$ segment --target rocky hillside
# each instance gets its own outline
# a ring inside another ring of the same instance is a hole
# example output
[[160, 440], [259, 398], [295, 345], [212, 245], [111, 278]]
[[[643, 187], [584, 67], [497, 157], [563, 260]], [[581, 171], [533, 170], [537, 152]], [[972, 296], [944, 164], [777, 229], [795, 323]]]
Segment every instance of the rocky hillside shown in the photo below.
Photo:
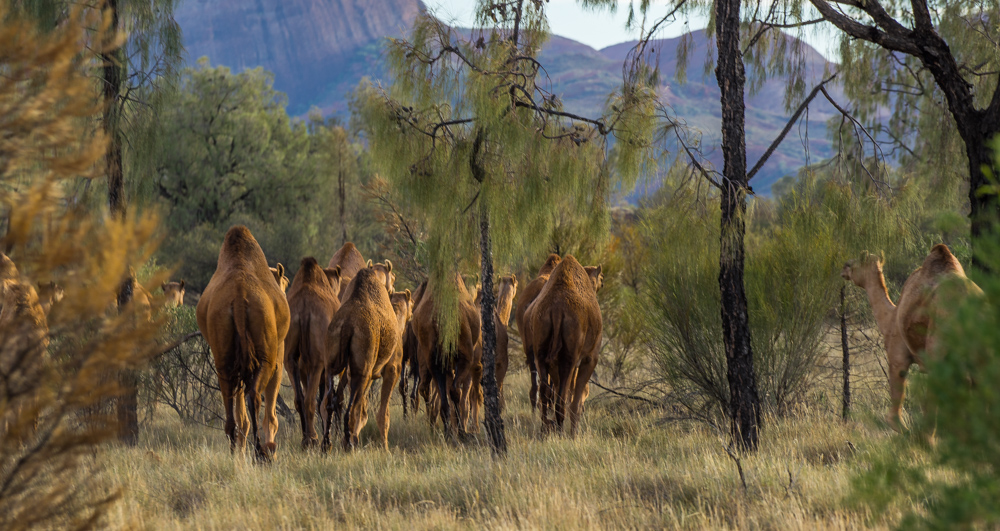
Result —
[[[327, 113], [346, 112], [347, 95], [365, 75], [375, 80], [383, 77], [382, 45], [385, 37], [403, 35], [423, 6], [418, 0], [185, 0], [178, 12], [190, 63], [205, 55], [214, 63], [239, 69], [260, 66], [275, 73], [275, 86], [288, 94], [290, 114], [303, 114], [315, 105]], [[714, 75], [704, 67], [712, 46], [703, 31], [691, 33], [686, 80], [683, 84], [676, 79], [678, 38], [659, 41], [654, 44], [659, 52], [663, 98], [672, 108], [675, 115], [702, 134], [702, 147], [712, 161], [721, 169], [719, 89]], [[547, 43], [540, 58], [552, 79], [552, 87], [569, 111], [590, 115], [599, 115], [608, 94], [620, 84], [622, 63], [634, 43], [625, 43], [598, 50], [566, 38], [554, 37]], [[795, 128], [752, 184], [759, 193], [768, 194], [772, 183], [805, 164], [831, 155], [825, 122], [835, 110], [825, 102], [810, 110], [808, 125]], [[752, 166], [784, 125], [789, 114], [784, 107], [784, 79], [772, 79], [747, 97], [748, 166]], [[807, 46], [806, 73], [808, 87], [821, 78], [828, 64], [819, 54]]]

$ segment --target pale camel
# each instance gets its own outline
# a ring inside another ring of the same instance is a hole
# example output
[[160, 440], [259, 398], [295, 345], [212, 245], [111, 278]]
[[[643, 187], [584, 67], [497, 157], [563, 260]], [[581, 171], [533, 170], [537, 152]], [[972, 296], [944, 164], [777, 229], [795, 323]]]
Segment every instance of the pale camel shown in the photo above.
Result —
[[[331, 363], [327, 370], [328, 375], [341, 374], [347, 370], [351, 391], [344, 422], [343, 447], [347, 452], [357, 446], [359, 433], [367, 421], [367, 396], [373, 377], [382, 377], [382, 387], [377, 422], [382, 447], [388, 450], [389, 399], [398, 378], [401, 358], [397, 320], [386, 285], [387, 279], [373, 267], [360, 269], [351, 282], [348, 296], [330, 324], [326, 342]], [[326, 397], [327, 409], [323, 447], [329, 449], [332, 421], [339, 417], [334, 410], [336, 400], [330, 394], [335, 392], [329, 384]]]
[[900, 431], [900, 415], [909, 366], [915, 363], [925, 370], [924, 352], [929, 352], [933, 355], [936, 345], [934, 322], [951, 309], [955, 299], [946, 300], [940, 287], [947, 279], [953, 279], [958, 291], [951, 296], [962, 296], [982, 292], [966, 275], [961, 265], [945, 245], [939, 244], [933, 247], [921, 266], [910, 275], [902, 288], [899, 306], [895, 305], [888, 295], [882, 270], [883, 260], [865, 251], [859, 260], [851, 260], [844, 265], [841, 275], [866, 291], [877, 323], [883, 338], [888, 360], [888, 377], [890, 388], [891, 405], [885, 419], [894, 430]]
[[165, 282], [160, 285], [166, 299], [164, 305], [168, 308], [178, 307], [184, 304], [183, 303], [185, 292], [185, 280], [181, 280], [178, 282]]
[[556, 254], [550, 254], [536, 276], [522, 291], [520, 296], [517, 300], [515, 319], [522, 342], [526, 360], [526, 364], [529, 370], [531, 383], [529, 394], [530, 402], [532, 409], [536, 409], [538, 387], [537, 372], [534, 360], [534, 352], [527, 338], [530, 337], [530, 322], [525, 316], [528, 308], [541, 291], [548, 279], [551, 273], [562, 259]]
[[[570, 416], [570, 434], [575, 435], [583, 405], [587, 397], [589, 380], [598, 363], [603, 324], [596, 293], [603, 283], [602, 267], [584, 268], [572, 255], [567, 255], [552, 272], [547, 282], [527, 311], [531, 335], [525, 340], [530, 342], [535, 355], [535, 362], [541, 387], [539, 406], [540, 415], [545, 428], [562, 427], [568, 406]], [[554, 403], [555, 427], [547, 415], [548, 407]]]
[[[205, 289], [196, 308], [198, 325], [213, 354], [226, 413], [225, 430], [233, 451], [244, 446], [249, 427], [253, 434], [257, 459], [273, 460], [276, 450], [275, 437], [278, 425], [275, 407], [281, 380], [285, 338], [290, 326], [290, 312], [286, 298], [259, 245], [246, 226], [233, 226], [227, 233], [220, 250], [217, 268]], [[257, 424], [261, 387], [264, 388], [264, 414], [262, 424], [265, 442], [261, 444]], [[244, 393], [250, 397], [250, 422], [248, 427]]]
[[338, 287], [338, 296], [343, 303], [347, 296], [347, 286], [357, 273], [359, 271], [366, 266], [366, 262], [360, 252], [352, 242], [347, 242], [335, 253], [328, 264], [328, 268], [340, 267], [341, 281]]
[[323, 270], [312, 256], [301, 260], [300, 267], [293, 280], [287, 297], [290, 311], [290, 327], [284, 343], [284, 367], [289, 376], [295, 396], [295, 407], [299, 414], [303, 449], [317, 446], [319, 441], [314, 424], [318, 397], [326, 395], [323, 387], [325, 369], [329, 364], [329, 352], [326, 346], [326, 336], [330, 323], [341, 304], [338, 296], [340, 279], [338, 265], [331, 271]]
[[452, 278], [458, 295], [459, 315], [459, 334], [451, 352], [444, 351], [436, 315], [436, 288], [433, 279], [428, 282], [413, 313], [413, 328], [418, 344], [417, 362], [420, 372], [420, 394], [424, 397], [430, 422], [435, 422], [437, 410], [431, 406], [430, 381], [433, 376], [440, 399], [440, 413], [447, 436], [453, 438], [452, 425], [461, 439], [465, 438], [469, 416], [472, 375], [477, 369], [481, 372], [481, 360], [477, 356], [476, 346], [481, 340], [480, 320], [469, 294], [461, 277], [457, 274]]

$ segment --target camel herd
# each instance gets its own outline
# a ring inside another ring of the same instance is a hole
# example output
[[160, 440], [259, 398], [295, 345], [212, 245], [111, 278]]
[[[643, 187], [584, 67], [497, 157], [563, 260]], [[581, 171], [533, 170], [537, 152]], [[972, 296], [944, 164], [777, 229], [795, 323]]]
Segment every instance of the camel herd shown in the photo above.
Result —
[[[220, 250], [217, 268], [197, 305], [197, 322], [213, 353], [226, 413], [225, 430], [232, 449], [243, 448], [252, 435], [254, 453], [261, 461], [274, 459], [277, 422], [275, 407], [283, 369], [289, 375], [302, 431], [302, 447], [330, 449], [333, 423], [342, 421], [342, 446], [347, 452], [356, 447], [367, 418], [369, 389], [377, 379], [381, 381], [377, 422], [380, 446], [388, 449], [389, 399], [398, 382], [406, 415], [408, 405], [416, 412], [421, 396], [431, 424], [440, 416], [447, 436], [463, 438], [478, 429], [482, 404], [483, 345], [481, 321], [482, 293], [472, 296], [460, 275], [453, 276], [454, 290], [444, 290], [431, 278], [413, 291], [396, 292], [392, 262], [367, 263], [352, 242], [344, 245], [324, 268], [312, 256], [303, 259], [287, 293], [283, 267], [270, 268], [260, 247], [248, 229], [239, 225], [228, 230]], [[601, 267], [583, 267], [574, 257], [551, 256], [516, 304], [535, 385], [540, 383], [538, 407], [546, 429], [561, 429], [568, 407], [571, 430], [575, 434], [590, 378], [598, 361], [602, 321], [596, 294], [604, 282]], [[503, 383], [508, 367], [508, 324], [519, 284], [515, 275], [501, 277], [493, 315], [497, 333], [496, 376], [503, 408]], [[445, 342], [438, 324], [437, 305], [443, 292], [457, 293], [459, 333], [453, 342]], [[162, 286], [169, 297], [183, 296], [184, 283], [169, 283]], [[404, 371], [408, 368], [414, 385], [408, 394]], [[322, 443], [314, 425], [321, 417]], [[263, 401], [263, 417], [258, 430], [258, 415]]]
[[[388, 448], [389, 399], [398, 382], [405, 415], [422, 401], [432, 425], [439, 416], [450, 439], [478, 431], [483, 398], [482, 292], [472, 296], [460, 274], [453, 277], [445, 290], [432, 277], [413, 291], [396, 292], [392, 262], [367, 262], [352, 243], [345, 244], [324, 268], [312, 257], [304, 258], [290, 286], [282, 265], [270, 267], [260, 246], [246, 227], [233, 226], [224, 237], [216, 270], [196, 306], [197, 323], [212, 352], [225, 408], [225, 431], [232, 449], [243, 448], [251, 434], [257, 459], [273, 460], [278, 422], [275, 407], [284, 372], [289, 373], [301, 426], [303, 448], [320, 446], [315, 424], [318, 413], [323, 431], [322, 449], [330, 449], [333, 422], [340, 422], [343, 449], [352, 450], [367, 419], [369, 388], [381, 379], [377, 424], [381, 447]], [[513, 307], [531, 377], [529, 398], [547, 430], [561, 429], [568, 413], [571, 434], [575, 434], [600, 352], [603, 324], [597, 294], [603, 284], [602, 267], [583, 267], [574, 257], [551, 254], [519, 294], [516, 275], [501, 276], [493, 314], [496, 331], [496, 376], [502, 409], [505, 403], [503, 382], [508, 368], [508, 324]], [[907, 372], [913, 362], [924, 368], [924, 354], [941, 347], [936, 324], [964, 297], [981, 293], [946, 245], [936, 245], [904, 284], [898, 306], [888, 297], [880, 259], [868, 253], [846, 263], [840, 275], [866, 291], [888, 354], [891, 404], [886, 420], [898, 431]], [[30, 283], [21, 278], [14, 263], [0, 252], [0, 345], [4, 352], [29, 352], [33, 361], [19, 370], [42, 365], [48, 340], [47, 315], [64, 293], [55, 283]], [[443, 292], [458, 297], [458, 336], [446, 344], [438, 325], [438, 306]], [[181, 281], [162, 284], [166, 306], [182, 305], [186, 285]], [[141, 312], [150, 313], [150, 295], [136, 282], [132, 302]], [[0, 358], [0, 373], [10, 375], [15, 359]], [[265, 409], [258, 428], [261, 400]], [[406, 370], [413, 385], [409, 391]]]

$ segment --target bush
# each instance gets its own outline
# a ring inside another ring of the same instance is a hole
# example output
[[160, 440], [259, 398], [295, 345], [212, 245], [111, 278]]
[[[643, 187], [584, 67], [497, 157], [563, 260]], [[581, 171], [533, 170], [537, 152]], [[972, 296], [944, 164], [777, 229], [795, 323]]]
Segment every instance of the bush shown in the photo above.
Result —
[[[697, 197], [692, 189], [681, 188], [673, 198], [643, 213], [643, 230], [647, 248], [661, 250], [651, 255], [646, 272], [647, 287], [641, 293], [641, 302], [646, 318], [647, 341], [659, 371], [672, 386], [675, 399], [697, 413], [730, 409], [725, 353], [722, 339], [721, 306], [718, 282], [719, 262], [719, 209], [713, 197]], [[834, 304], [841, 283], [837, 274], [840, 264], [832, 239], [832, 228], [819, 212], [803, 208], [790, 210], [781, 226], [748, 232], [745, 283], [749, 306], [752, 346], [760, 396], [765, 409], [781, 415], [808, 390], [816, 373], [816, 361], [820, 355], [825, 317]]]

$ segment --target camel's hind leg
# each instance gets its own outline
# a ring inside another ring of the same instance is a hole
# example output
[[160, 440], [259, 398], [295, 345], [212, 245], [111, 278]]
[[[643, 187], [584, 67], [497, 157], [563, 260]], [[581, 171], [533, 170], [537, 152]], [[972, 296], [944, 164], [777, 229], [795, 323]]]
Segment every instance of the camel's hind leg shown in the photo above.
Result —
[[575, 372], [574, 384], [572, 388], [573, 398], [570, 408], [570, 432], [571, 436], [575, 437], [578, 428], [578, 424], [583, 412], [584, 403], [589, 393], [589, 381], [596, 367], [597, 361], [597, 352], [591, 358], [593, 361], [580, 366]]
[[388, 432], [390, 419], [388, 410], [393, 388], [395, 387], [397, 379], [401, 379], [399, 374], [401, 370], [398, 365], [390, 362], [385, 367], [382, 372], [382, 387], [380, 399], [380, 406], [377, 418], [377, 422], [383, 448], [388, 450]]
[[370, 384], [370, 375], [353, 371], [350, 380], [351, 391], [347, 411], [345, 417], [343, 446], [345, 450], [349, 452], [358, 445], [360, 432], [367, 421], [367, 391]]
[[[276, 412], [276, 403], [283, 373], [281, 365], [276, 365], [266, 384], [263, 400], [264, 409], [262, 419], [262, 429], [265, 440], [263, 447], [266, 454], [266, 458], [271, 461], [274, 458], [276, 450], [276, 436], [278, 429], [278, 418]], [[309, 422], [311, 430], [312, 419], [310, 416]]]

